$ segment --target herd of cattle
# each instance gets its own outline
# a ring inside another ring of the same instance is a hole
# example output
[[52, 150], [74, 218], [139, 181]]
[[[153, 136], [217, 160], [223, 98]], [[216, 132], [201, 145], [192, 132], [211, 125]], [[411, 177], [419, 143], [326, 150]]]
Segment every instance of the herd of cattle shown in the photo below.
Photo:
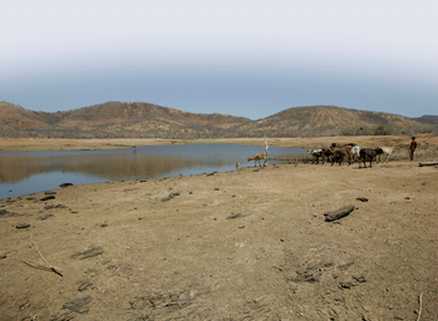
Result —
[[308, 152], [313, 158], [311, 163], [317, 164], [331, 163], [331, 165], [337, 164], [341, 165], [346, 162], [350, 165], [355, 162], [359, 162], [360, 168], [362, 164], [367, 168], [367, 161], [371, 168], [373, 161], [388, 161], [393, 151], [392, 147], [363, 148], [362, 149], [359, 145], [351, 143], [352, 144], [338, 145], [334, 143], [328, 148], [324, 148], [308, 150]]

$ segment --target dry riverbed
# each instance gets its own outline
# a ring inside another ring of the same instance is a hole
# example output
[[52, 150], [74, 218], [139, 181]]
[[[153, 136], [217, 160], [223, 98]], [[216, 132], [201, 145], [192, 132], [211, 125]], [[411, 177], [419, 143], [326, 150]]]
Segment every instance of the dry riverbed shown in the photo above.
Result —
[[[416, 320], [420, 308], [419, 297], [422, 293], [421, 320], [438, 320], [438, 167], [418, 168], [416, 163], [393, 162], [366, 169], [350, 166], [284, 165], [257, 170], [250, 169], [207, 176], [179, 177], [157, 180], [120, 182], [60, 188], [53, 192], [0, 201], [0, 320], [94, 320], [119, 321], [172, 320], [296, 320], [320, 321], [337, 320]], [[353, 204], [356, 208], [350, 215], [334, 222], [325, 222], [323, 213]]]

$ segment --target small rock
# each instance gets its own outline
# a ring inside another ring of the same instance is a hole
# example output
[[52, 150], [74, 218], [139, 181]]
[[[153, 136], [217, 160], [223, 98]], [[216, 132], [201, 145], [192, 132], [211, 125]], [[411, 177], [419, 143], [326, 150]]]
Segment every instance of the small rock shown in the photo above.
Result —
[[7, 254], [5, 253], [0, 253], [0, 260], [2, 260], [7, 258]]
[[247, 226], [243, 225], [238, 226], [239, 229], [243, 229]]
[[67, 183], [69, 182], [61, 184], [60, 183], [59, 187], [64, 188], [75, 185], [72, 183]]
[[368, 198], [364, 197], [357, 197], [356, 200], [363, 202], [368, 202]]
[[81, 282], [78, 288], [78, 292], [79, 291], [81, 292], [86, 290], [92, 286], [93, 286], [93, 283], [92, 282], [88, 280], [85, 280]]
[[65, 205], [61, 204], [51, 204], [47, 205], [43, 208], [47, 210], [53, 209], [57, 209], [68, 208]]
[[52, 214], [50, 213], [46, 213], [42, 214], [39, 218], [39, 220], [43, 220], [42, 221], [46, 220], [51, 217], [55, 215]]
[[227, 220], [232, 219], [234, 219], [239, 218], [243, 216], [241, 213], [231, 213], [230, 215], [226, 217]]
[[63, 305], [63, 309], [82, 314], [84, 313], [88, 313], [89, 311], [89, 306], [87, 306], [91, 303], [92, 297], [88, 295], [86, 296], [80, 297], [68, 302]]
[[216, 187], [215, 189], [214, 187], [214, 191], [220, 191], [220, 189]]
[[412, 198], [408, 197], [403, 198], [406, 200], [410, 200]]
[[354, 286], [352, 282], [348, 281], [343, 281], [339, 282], [339, 284], [340, 288], [347, 289], [349, 289]]
[[15, 229], [26, 229], [31, 227], [31, 224], [27, 223], [17, 223], [15, 227], [17, 228]]
[[46, 201], [55, 199], [57, 198], [53, 195], [50, 195], [43, 197], [39, 200], [42, 201]]
[[95, 247], [92, 247], [88, 249], [81, 252], [75, 253], [77, 254], [72, 255], [72, 258], [77, 258], [81, 260], [97, 256], [103, 254], [104, 252], [103, 248], [99, 246]]
[[107, 223], [103, 223], [99, 225], [101, 226], [100, 227], [104, 228], [108, 226], [108, 224]]
[[0, 209], [0, 218], [13, 216], [14, 214], [11, 212], [5, 209]]
[[364, 283], [367, 282], [367, 279], [362, 275], [358, 276], [353, 276], [353, 278], [356, 282], [360, 283]]
[[216, 172], [218, 171], [212, 171], [214, 172], [207, 173], [206, 176], [212, 176], [218, 173]]
[[168, 201], [176, 197], [177, 196], [181, 195], [180, 194], [179, 192], [172, 192], [167, 196], [162, 198], [161, 201], [163, 202]]
[[230, 197], [235, 198], [237, 196], [234, 194]]

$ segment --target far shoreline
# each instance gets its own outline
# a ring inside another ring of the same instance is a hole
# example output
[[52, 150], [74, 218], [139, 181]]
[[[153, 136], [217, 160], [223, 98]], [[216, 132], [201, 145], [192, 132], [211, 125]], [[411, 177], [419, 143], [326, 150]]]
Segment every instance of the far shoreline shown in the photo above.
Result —
[[[401, 136], [386, 135], [388, 136], [336, 136], [314, 137], [260, 138], [213, 138], [191, 139], [170, 139], [148, 138], [112, 138], [108, 139], [94, 138], [81, 138], [77, 139], [65, 138], [0, 138], [0, 151], [55, 151], [78, 150], [98, 150], [128, 148], [132, 148], [137, 146], [156, 145], [185, 144], [240, 144], [264, 146], [265, 140], [268, 141], [269, 145], [281, 147], [314, 148], [316, 147], [327, 146], [333, 142], [342, 143], [356, 143], [365, 146], [379, 146], [383, 145], [396, 146], [402, 146], [408, 143], [409, 139], [409, 135]], [[417, 135], [420, 144], [423, 143], [434, 145], [438, 145], [438, 136], [426, 135]]]

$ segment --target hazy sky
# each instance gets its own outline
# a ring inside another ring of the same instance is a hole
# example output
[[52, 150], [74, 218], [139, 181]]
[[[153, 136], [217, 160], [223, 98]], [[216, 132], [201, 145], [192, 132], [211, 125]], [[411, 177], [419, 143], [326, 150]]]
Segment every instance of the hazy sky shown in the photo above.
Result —
[[0, 100], [7, 100], [32, 109], [55, 111], [113, 100], [151, 102], [195, 112], [221, 112], [259, 118], [292, 106], [319, 104], [332, 104], [412, 115], [438, 114], [438, 1], [369, 0], [365, 1], [337, 0], [274, 1], [242, 0], [207, 1], [201, 0], [84, 1], [41, 0], [35, 1], [14, 0], [2, 2], [0, 14]]

